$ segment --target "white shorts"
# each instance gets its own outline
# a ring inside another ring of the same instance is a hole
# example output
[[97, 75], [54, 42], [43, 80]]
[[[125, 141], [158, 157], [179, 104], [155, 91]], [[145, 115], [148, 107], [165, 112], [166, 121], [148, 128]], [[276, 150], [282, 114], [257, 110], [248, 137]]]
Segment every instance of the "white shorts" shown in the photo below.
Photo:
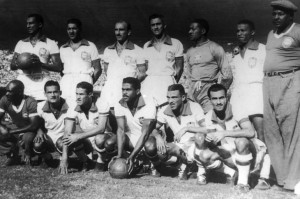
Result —
[[166, 102], [167, 102], [167, 91], [169, 86], [176, 83], [176, 82], [173, 76], [153, 76], [149, 75], [151, 76], [147, 76], [141, 85], [141, 93], [146, 96], [148, 97], [152, 97], [156, 101], [156, 105], [160, 105]]
[[242, 119], [251, 115], [259, 114], [263, 114], [263, 97], [262, 84], [260, 83], [254, 83], [250, 84], [245, 84], [237, 86], [232, 90], [232, 94], [231, 97], [230, 102], [232, 106], [233, 115], [235, 115], [237, 119]]
[[120, 101], [122, 97], [122, 83], [123, 79], [121, 78], [113, 78], [115, 79], [110, 79], [106, 81], [104, 86], [102, 90], [101, 91], [101, 97], [104, 96], [108, 100], [109, 104], [110, 107], [114, 107], [114, 105]]
[[44, 87], [45, 83], [49, 80], [49, 75], [44, 73], [41, 73], [32, 75], [23, 74], [19, 74], [17, 78], [17, 80], [19, 80], [25, 85], [24, 94], [32, 97], [36, 100], [46, 100], [46, 98], [44, 94]]
[[176, 143], [178, 142], [174, 143], [180, 148], [187, 154], [188, 154], [188, 152], [189, 148], [193, 145], [194, 141], [194, 138], [195, 134], [193, 133], [187, 133], [189, 132], [186, 133], [181, 137], [180, 142]]
[[62, 97], [66, 100], [68, 105], [75, 105], [76, 103], [76, 88], [77, 84], [83, 81], [93, 84], [93, 82], [92, 78], [90, 74], [66, 74], [61, 78], [60, 85], [62, 93]]

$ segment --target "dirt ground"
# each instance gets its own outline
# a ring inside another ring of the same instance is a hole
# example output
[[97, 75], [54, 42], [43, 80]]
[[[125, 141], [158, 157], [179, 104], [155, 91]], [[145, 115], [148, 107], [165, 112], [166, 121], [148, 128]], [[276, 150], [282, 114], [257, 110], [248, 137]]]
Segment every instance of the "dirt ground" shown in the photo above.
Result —
[[[76, 166], [78, 162], [75, 158], [70, 161], [71, 168], [75, 171], [66, 175], [58, 175], [56, 168], [49, 168], [45, 169], [38, 166], [33, 167], [29, 167], [22, 165], [5, 168], [0, 168], [0, 199], [33, 199], [37, 198], [46, 199], [55, 198], [74, 199], [78, 198], [95, 199], [114, 199], [118, 198], [127, 199], [138, 198], [191, 199], [199, 199], [203, 198], [208, 199], [268, 199], [282, 199], [295, 198], [292, 192], [284, 192], [278, 191], [273, 188], [266, 191], [262, 191], [253, 189], [247, 194], [239, 192], [229, 185], [222, 183], [210, 182], [204, 186], [200, 186], [196, 184], [196, 179], [190, 179], [187, 181], [179, 181], [176, 177], [164, 176], [159, 178], [155, 178], [145, 175], [141, 175], [134, 178], [121, 180], [111, 178], [108, 172], [100, 172], [93, 170], [84, 173], [76, 171]], [[0, 163], [3, 163], [6, 157], [0, 156]], [[55, 162], [54, 167], [58, 165], [58, 158]]]

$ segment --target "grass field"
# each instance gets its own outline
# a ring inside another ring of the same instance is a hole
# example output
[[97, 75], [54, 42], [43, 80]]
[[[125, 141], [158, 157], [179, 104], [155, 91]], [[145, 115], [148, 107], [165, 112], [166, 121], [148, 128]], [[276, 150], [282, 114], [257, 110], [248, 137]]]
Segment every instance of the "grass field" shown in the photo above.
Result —
[[[196, 184], [196, 179], [190, 179], [187, 181], [180, 181], [175, 177], [170, 177], [164, 176], [159, 178], [155, 178], [145, 175], [134, 178], [121, 180], [111, 178], [108, 172], [100, 172], [93, 170], [86, 172], [77, 172], [75, 168], [78, 161], [74, 158], [70, 164], [75, 172], [64, 175], [58, 175], [56, 168], [49, 168], [45, 169], [38, 166], [32, 167], [28, 167], [23, 165], [17, 166], [13, 166], [6, 168], [0, 168], [0, 199], [33, 199], [37, 198], [44, 199], [53, 198], [74, 199], [78, 198], [95, 199], [110, 199], [121, 198], [125, 199], [138, 198], [152, 198], [201, 199], [250, 199], [254, 198], [263, 199], [280, 199], [295, 198], [292, 192], [281, 192], [274, 189], [263, 191], [253, 189], [248, 193], [245, 194], [237, 191], [234, 188], [227, 184], [209, 182], [206, 186], [200, 186]], [[0, 163], [3, 163], [5, 157], [0, 157]], [[56, 158], [56, 165], [59, 163]]]

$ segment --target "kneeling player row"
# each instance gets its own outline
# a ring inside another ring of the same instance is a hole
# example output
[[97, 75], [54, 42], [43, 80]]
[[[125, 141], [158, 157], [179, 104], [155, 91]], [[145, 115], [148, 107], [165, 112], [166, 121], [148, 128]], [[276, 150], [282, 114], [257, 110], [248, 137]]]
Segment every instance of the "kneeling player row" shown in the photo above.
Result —
[[[61, 96], [60, 85], [54, 81], [49, 81], [45, 84], [44, 89], [47, 100], [39, 103], [32, 98], [24, 95], [24, 84], [16, 79], [8, 83], [6, 96], [0, 100], [0, 117], [3, 118], [5, 111], [10, 115], [17, 128], [11, 129], [2, 125], [1, 130], [0, 152], [7, 155], [7, 166], [16, 163], [18, 155], [18, 142], [24, 147], [24, 162], [30, 164], [34, 153], [39, 154], [46, 162], [50, 152], [56, 149], [61, 154], [59, 170], [61, 174], [66, 174], [68, 170], [68, 156], [70, 151], [74, 152], [83, 163], [83, 168], [87, 170], [92, 160], [92, 154], [93, 150], [97, 151], [98, 157], [96, 164], [100, 170], [104, 170], [110, 160], [123, 157], [126, 152], [131, 153], [127, 159], [129, 174], [133, 170], [138, 154], [144, 154], [152, 163], [152, 174], [159, 177], [164, 164], [168, 164], [174, 157], [179, 168], [179, 179], [187, 179], [190, 166], [194, 163], [198, 164], [197, 184], [206, 184], [206, 170], [213, 169], [225, 173], [232, 179], [235, 175], [237, 170], [239, 174], [237, 183], [240, 189], [249, 190], [248, 179], [251, 163], [256, 171], [261, 169], [261, 180], [259, 185], [267, 189], [269, 185], [263, 179], [269, 178], [270, 162], [266, 152], [266, 147], [262, 142], [255, 138], [255, 132], [248, 118], [237, 118], [232, 114], [231, 107], [227, 102], [227, 91], [221, 84], [213, 84], [208, 91], [208, 95], [214, 108], [205, 115], [200, 105], [187, 100], [183, 86], [179, 84], [169, 86], [167, 94], [168, 104], [160, 109], [158, 113], [153, 101], [140, 93], [140, 83], [138, 79], [129, 77], [123, 79], [122, 90], [123, 98], [115, 105], [113, 111], [109, 106], [109, 102], [102, 96], [94, 104], [93, 97], [93, 86], [86, 82], [78, 83], [76, 91], [76, 107], [69, 106]], [[117, 132], [112, 130], [116, 125], [112, 122], [115, 117], [117, 125]], [[162, 126], [168, 126], [171, 132], [163, 130]]]

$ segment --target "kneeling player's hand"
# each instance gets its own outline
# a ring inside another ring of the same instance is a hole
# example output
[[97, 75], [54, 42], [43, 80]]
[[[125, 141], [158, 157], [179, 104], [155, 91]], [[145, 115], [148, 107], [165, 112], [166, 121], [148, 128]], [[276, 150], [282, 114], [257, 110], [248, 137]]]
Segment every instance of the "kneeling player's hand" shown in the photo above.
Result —
[[180, 142], [181, 138], [186, 132], [186, 128], [182, 128], [179, 132], [176, 133], [174, 138], [175, 142]]
[[69, 134], [65, 136], [64, 136], [62, 140], [63, 142], [63, 144], [68, 145], [68, 146], [78, 141], [79, 139], [79, 135], [77, 134]]
[[126, 160], [126, 164], [130, 165], [128, 167], [128, 174], [132, 174], [131, 173], [133, 169], [133, 161], [131, 157], [130, 157]]
[[63, 160], [63, 158], [60, 162], [59, 171], [58, 170], [59, 174], [64, 174], [62, 175], [67, 174], [68, 174], [68, 161], [67, 160]]
[[215, 143], [216, 144], [222, 140], [225, 136], [223, 132], [213, 132], [215, 133], [211, 133], [207, 134], [206, 139], [206, 141]]
[[40, 129], [37, 133], [36, 137], [34, 138], [33, 142], [40, 143], [44, 142], [45, 140], [49, 140], [48, 139], [45, 133], [43, 133]]
[[157, 136], [155, 137], [156, 141], [157, 148], [159, 153], [164, 154], [166, 153], [166, 143], [161, 136]]

